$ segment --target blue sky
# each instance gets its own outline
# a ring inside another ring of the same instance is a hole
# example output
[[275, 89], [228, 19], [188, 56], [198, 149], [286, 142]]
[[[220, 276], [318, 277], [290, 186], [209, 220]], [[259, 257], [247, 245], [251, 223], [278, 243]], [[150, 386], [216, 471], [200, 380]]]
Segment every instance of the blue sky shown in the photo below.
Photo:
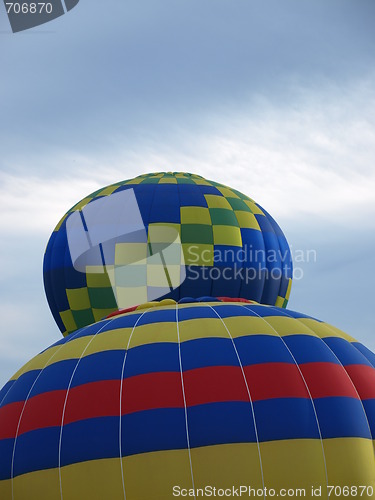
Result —
[[373, 318], [375, 226], [375, 31], [375, 3], [371, 0], [267, 0], [262, 2], [251, 0], [105, 0], [82, 0], [71, 12], [48, 24], [26, 32], [12, 34], [2, 3], [0, 7], [0, 117], [0, 215], [2, 271], [0, 275], [0, 386], [28, 359], [61, 337], [47, 306], [42, 285], [42, 260], [48, 237], [59, 219], [76, 201], [103, 185], [151, 171], [170, 170], [190, 171], [242, 190], [266, 208], [281, 225], [294, 251], [316, 250], [316, 262], [295, 263], [303, 272], [303, 278], [295, 281], [289, 306], [336, 325], [375, 349], [375, 323]]

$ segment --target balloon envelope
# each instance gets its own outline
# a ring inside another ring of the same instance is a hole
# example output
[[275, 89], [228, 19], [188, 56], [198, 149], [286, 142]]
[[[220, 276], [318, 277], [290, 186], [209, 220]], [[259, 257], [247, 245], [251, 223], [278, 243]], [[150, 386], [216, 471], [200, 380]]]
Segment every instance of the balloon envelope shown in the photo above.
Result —
[[106, 187], [90, 195], [81, 201], [66, 214], [55, 229], [48, 243], [44, 260], [44, 281], [47, 299], [56, 322], [64, 335], [101, 319], [112, 311], [163, 297], [178, 300], [185, 296], [198, 297], [203, 295], [240, 297], [286, 308], [291, 288], [292, 264], [289, 246], [283, 233], [271, 216], [250, 198], [235, 190], [196, 175], [181, 173], [152, 173]]
[[341, 488], [366, 486], [364, 497], [368, 498], [375, 483], [375, 464], [372, 438], [375, 432], [375, 355], [364, 346], [334, 327], [299, 313], [256, 304], [219, 302], [205, 297], [202, 302], [149, 304], [132, 312], [118, 315], [82, 329], [51, 346], [24, 366], [0, 392], [0, 496], [1, 500], [78, 499], [174, 499], [173, 492], [210, 487], [227, 488], [250, 486], [258, 490], [265, 488], [274, 490], [304, 488], [307, 498], [312, 498], [311, 488], [321, 489], [321, 498], [328, 498], [327, 484]]

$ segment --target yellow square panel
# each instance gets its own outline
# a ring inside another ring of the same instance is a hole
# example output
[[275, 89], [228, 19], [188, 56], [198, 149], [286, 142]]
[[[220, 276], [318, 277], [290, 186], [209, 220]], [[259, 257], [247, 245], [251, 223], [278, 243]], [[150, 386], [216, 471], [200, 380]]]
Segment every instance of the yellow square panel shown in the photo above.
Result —
[[109, 308], [107, 309], [92, 309], [93, 314], [96, 322], [99, 321], [109, 315], [115, 308]]
[[65, 219], [67, 218], [69, 214], [65, 214], [60, 220], [56, 227], [55, 226], [54, 232], [57, 232], [60, 228]]
[[137, 178], [129, 180], [124, 183], [124, 185], [131, 184], [139, 184], [145, 179], [142, 177], [138, 178]]
[[115, 262], [116, 266], [127, 265], [133, 263], [138, 262], [147, 258], [147, 243], [146, 242], [142, 243], [117, 243], [115, 247]]
[[235, 214], [240, 227], [241, 228], [249, 228], [253, 229], [260, 230], [260, 227], [256, 219], [254, 214], [249, 212], [243, 211], [238, 211], [235, 211]]
[[116, 294], [117, 302], [119, 309], [123, 309], [141, 304], [148, 301], [147, 290], [147, 286], [143, 286], [135, 287], [116, 287]]
[[217, 187], [218, 191], [221, 192], [224, 197], [235, 198], [239, 199], [239, 196], [232, 191], [228, 188], [224, 187]]
[[159, 184], [177, 184], [177, 180], [176, 178], [168, 177], [163, 177], [165, 178], [161, 178]]
[[211, 225], [211, 219], [210, 214], [208, 208], [202, 207], [187, 206], [187, 207], [180, 207], [181, 220], [181, 224], [206, 224]]
[[158, 265], [147, 265], [147, 284], [148, 286], [165, 288], [169, 290], [169, 283], [171, 283], [173, 288], [179, 287], [180, 283], [180, 278], [181, 272], [180, 265], [170, 265], [166, 267], [162, 264]]
[[199, 185], [212, 186], [212, 183], [209, 182], [203, 179], [194, 179], [195, 184]]
[[209, 208], [225, 208], [231, 210], [233, 210], [231, 206], [224, 196], [214, 195], [210, 195], [206, 194], [205, 197], [207, 204]]
[[103, 196], [109, 195], [113, 193], [113, 192], [121, 186], [119, 184], [113, 185], [112, 185], [105, 188], [98, 193], [98, 195]]
[[265, 215], [264, 213], [253, 201], [249, 200], [244, 200], [244, 202], [250, 209], [253, 214], [256, 214]]
[[84, 288], [72, 289], [67, 289], [66, 292], [69, 304], [72, 310], [82, 310], [91, 308], [88, 290], [85, 286]]
[[180, 224], [164, 223], [150, 223], [148, 229], [148, 242], [155, 243], [172, 243], [180, 237], [181, 232], [181, 228]]
[[79, 202], [72, 208], [70, 212], [74, 212], [74, 211], [82, 209], [85, 206], [94, 198], [91, 197], [87, 197], [85, 198]]
[[107, 265], [105, 270], [103, 266], [86, 266], [86, 279], [88, 288], [107, 288], [111, 286], [111, 282], [107, 273], [108, 269]]
[[68, 311], [63, 311], [59, 313], [62, 320], [64, 324], [68, 331], [73, 331], [77, 329], [77, 326], [73, 317], [71, 310], [66, 310]]
[[242, 239], [241, 235], [240, 228], [232, 226], [214, 225], [213, 230], [214, 244], [217, 245], [240, 246], [242, 246]]
[[210, 244], [200, 244], [186, 243], [182, 245], [185, 262], [185, 265], [208, 266], [212, 266], [214, 259], [214, 246]]

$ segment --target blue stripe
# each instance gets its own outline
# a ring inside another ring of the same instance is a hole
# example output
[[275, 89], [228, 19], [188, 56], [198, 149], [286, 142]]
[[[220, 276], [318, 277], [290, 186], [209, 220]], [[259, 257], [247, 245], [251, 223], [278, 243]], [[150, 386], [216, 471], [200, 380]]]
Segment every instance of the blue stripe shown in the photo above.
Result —
[[254, 410], [258, 433], [259, 442], [286, 439], [319, 439], [319, 432], [313, 407], [311, 400], [302, 398], [279, 398], [259, 401], [254, 402]]
[[187, 341], [181, 343], [181, 350], [182, 366], [184, 371], [211, 366], [240, 366], [231, 340], [224, 338], [204, 338], [200, 339]]
[[295, 334], [282, 337], [284, 341], [290, 350], [293, 356], [296, 360], [298, 364], [317, 362], [328, 362], [338, 364], [340, 364], [336, 357], [331, 351], [324, 341], [320, 338], [303, 334]]
[[122, 439], [122, 445], [123, 455], [127, 456], [140, 453], [173, 449], [187, 449], [187, 441], [185, 417], [185, 412], [183, 408], [170, 408], [168, 409], [157, 409], [133, 413], [122, 417], [123, 428]]
[[65, 425], [63, 429], [61, 455], [61, 466], [69, 465], [69, 464], [91, 460], [107, 458], [119, 457], [119, 417], [112, 417], [106, 417], [94, 418], [80, 421]]
[[227, 402], [223, 403], [213, 403], [188, 407], [188, 421], [190, 444], [191, 447], [197, 447], [229, 443], [252, 442], [256, 442], [256, 436], [251, 406], [249, 402]]
[[375, 439], [375, 399], [371, 399], [367, 400], [363, 400], [362, 402], [367, 418], [372, 436], [373, 439]]
[[234, 339], [235, 344], [243, 366], [275, 362], [279, 362], [295, 364], [293, 358], [281, 339], [282, 338], [270, 335], [252, 335], [248, 336], [240, 337]]
[[137, 326], [148, 324], [151, 324], [172, 322], [172, 323], [176, 321], [176, 313], [175, 309], [160, 309], [157, 308], [153, 309], [147, 310], [140, 321]]
[[68, 360], [63, 360], [48, 366], [42, 370], [40, 375], [29, 397], [32, 397], [47, 392], [57, 390], [66, 390], [69, 384], [71, 376], [77, 364], [78, 360], [76, 359], [70, 359]]
[[5, 397], [3, 403], [2, 402], [1, 407], [14, 402], [24, 401], [26, 398], [32, 386], [39, 374], [41, 370], [32, 370], [21, 375], [13, 384], [11, 388]]
[[353, 398], [343, 397], [328, 397], [315, 399], [314, 402], [323, 439], [328, 438], [354, 437], [371, 439], [371, 436], [363, 405], [361, 401]]
[[0, 480], [5, 480], [10, 479], [11, 475], [11, 469], [12, 457], [13, 453], [14, 439], [5, 439], [0, 441]]
[[[277, 316], [281, 316], [285, 317], [285, 313], [283, 309], [275, 307], [260, 305], [247, 304], [244, 307], [258, 316], [263, 317]], [[288, 315], [290, 313], [289, 309], [288, 311]]]
[[294, 311], [292, 311], [288, 309], [287, 310], [274, 306], [267, 308], [271, 311], [276, 311], [280, 314], [276, 314], [278, 315], [291, 318], [298, 319], [302, 318], [309, 319], [314, 319], [312, 320], [319, 322], [317, 323], [322, 323], [322, 321], [318, 320], [317, 319], [305, 314]]
[[119, 380], [121, 377], [122, 367], [126, 350], [122, 350], [102, 351], [82, 358], [79, 363], [72, 382], [72, 387], [74, 387], [87, 383], [105, 380]]
[[357, 350], [361, 352], [366, 359], [370, 362], [373, 367], [375, 367], [375, 354], [362, 344], [358, 342], [352, 342], [352, 344]]
[[49, 427], [51, 428], [39, 429], [20, 435], [17, 440], [14, 464], [14, 475], [16, 476], [37, 470], [39, 470], [58, 467], [58, 451], [59, 445], [60, 427]]
[[156, 372], [180, 372], [178, 344], [177, 343], [157, 343], [135, 347], [128, 351], [125, 368], [125, 377], [129, 377], [142, 374]]
[[[191, 447], [196, 447], [227, 443], [256, 442], [255, 427], [250, 403], [242, 402], [226, 402], [201, 405], [188, 408], [188, 424]], [[156, 451], [187, 448], [187, 442], [185, 422], [185, 410], [181, 408], [169, 408], [136, 412], [122, 417], [122, 450], [123, 456]], [[282, 398], [253, 402], [259, 442], [293, 439], [320, 439], [312, 402], [306, 399], [292, 398]], [[62, 466], [83, 461], [115, 457], [119, 457], [119, 417], [102, 417], [80, 421], [65, 425], [63, 429], [61, 458]], [[371, 438], [364, 413], [360, 401], [349, 398], [321, 398], [314, 401], [323, 438], [352, 437]], [[52, 427], [28, 432], [18, 437], [15, 458], [15, 475], [58, 466], [59, 427]], [[10, 466], [14, 439], [0, 441], [0, 479], [7, 479], [10, 475]]]
[[15, 382], [15, 380], [9, 380], [0, 391], [0, 405], [1, 407], [1, 403], [7, 394], [8, 392], [14, 384]]
[[368, 360], [358, 349], [345, 339], [337, 337], [328, 337], [323, 339], [323, 340], [338, 358], [342, 365], [347, 366], [345, 365], [358, 364], [363, 365], [372, 366]]
[[199, 306], [194, 305], [190, 307], [186, 307], [178, 308], [178, 321], [181, 322], [188, 320], [196, 319], [209, 318], [209, 319], [216, 318], [217, 320], [217, 316], [211, 308], [212, 307], [200, 305], [202, 306]]
[[222, 303], [222, 305], [215, 306], [213, 307], [220, 317], [224, 319], [230, 317], [249, 317], [249, 316], [253, 317], [256, 315], [251, 312], [252, 305], [248, 304], [245, 309], [242, 305], [228, 304]]

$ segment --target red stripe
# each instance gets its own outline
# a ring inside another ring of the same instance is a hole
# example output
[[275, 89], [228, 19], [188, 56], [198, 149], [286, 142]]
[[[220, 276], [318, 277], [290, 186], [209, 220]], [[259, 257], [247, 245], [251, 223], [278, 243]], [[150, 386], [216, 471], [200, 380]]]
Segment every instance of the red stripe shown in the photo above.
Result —
[[19, 432], [21, 434], [35, 429], [56, 426], [60, 426], [63, 406], [64, 405], [66, 390], [58, 390], [37, 395], [27, 400], [21, 422]]
[[258, 304], [254, 301], [242, 298], [224, 297], [217, 297], [217, 299], [223, 302], [236, 302], [252, 304]]
[[309, 395], [297, 366], [293, 364], [285, 363], [265, 363], [246, 366], [244, 370], [251, 396], [253, 401], [270, 399], [275, 398], [309, 398]]
[[[159, 408], [180, 408], [184, 406], [180, 372], [162, 372], [139, 375], [123, 380], [122, 414]], [[214, 402], [243, 401], [249, 400], [246, 386], [241, 368], [224, 366], [202, 368], [186, 371], [183, 375], [187, 405], [190, 406]], [[253, 401], [287, 397], [308, 398], [309, 395], [302, 377], [296, 365], [285, 363], [264, 363], [244, 367], [245, 376]], [[65, 411], [64, 424], [76, 421], [90, 418], [120, 415], [120, 380], [110, 380], [85, 384], [70, 389]], [[308, 363], [299, 366], [310, 390], [312, 397], [346, 396], [356, 398], [357, 394], [347, 373], [340, 365], [329, 363]], [[61, 425], [62, 413], [67, 391], [53, 391], [35, 396], [27, 401], [19, 429], [19, 434], [35, 429]], [[363, 399], [375, 397], [375, 369], [362, 365], [351, 365], [346, 368]], [[25, 402], [11, 403], [0, 409], [0, 439], [15, 437], [19, 416]]]
[[122, 413], [124, 414], [157, 408], [179, 408], [184, 407], [180, 372], [158, 372], [130, 377], [124, 380], [123, 389], [123, 394]]
[[5, 406], [0, 408], [0, 440], [5, 439], [11, 438], [15, 437], [20, 416], [24, 405], [24, 401], [11, 403]]
[[350, 397], [358, 399], [358, 396], [352, 382], [346, 371], [341, 365], [327, 362], [317, 362], [313, 363], [308, 363], [300, 365], [301, 372], [302, 372], [313, 398], [332, 397]]
[[76, 421], [90, 418], [119, 415], [119, 411], [120, 405], [119, 401], [120, 395], [120, 380], [104, 380], [106, 381], [93, 382], [72, 388], [69, 392], [65, 413], [64, 424], [67, 424]]
[[359, 395], [362, 400], [371, 399], [375, 399], [375, 368], [365, 365], [349, 365], [344, 367], [353, 382]]
[[249, 397], [247, 391], [243, 375], [240, 367], [227, 366], [201, 368], [187, 371], [183, 373], [186, 400], [187, 406], [191, 406], [196, 405], [214, 402], [237, 401], [249, 401]]

